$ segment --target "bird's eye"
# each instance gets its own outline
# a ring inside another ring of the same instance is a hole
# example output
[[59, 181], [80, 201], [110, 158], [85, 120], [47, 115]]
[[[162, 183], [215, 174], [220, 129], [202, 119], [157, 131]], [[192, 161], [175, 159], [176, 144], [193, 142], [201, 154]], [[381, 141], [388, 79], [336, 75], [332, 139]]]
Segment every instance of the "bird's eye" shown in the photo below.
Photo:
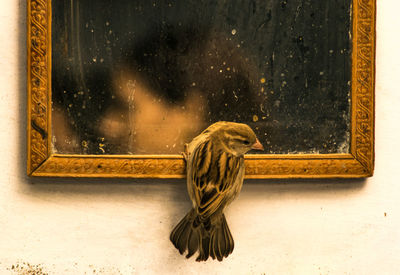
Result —
[[245, 140], [244, 139], [243, 144], [248, 145], [251, 143], [247, 140]]

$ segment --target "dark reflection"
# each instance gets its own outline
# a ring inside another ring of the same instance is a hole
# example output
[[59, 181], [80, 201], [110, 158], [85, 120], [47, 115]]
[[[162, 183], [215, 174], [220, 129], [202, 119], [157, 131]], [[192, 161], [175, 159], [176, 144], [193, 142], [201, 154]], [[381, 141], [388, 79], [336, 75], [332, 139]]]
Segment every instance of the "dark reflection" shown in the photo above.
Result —
[[350, 128], [351, 30], [351, 0], [306, 1], [302, 0], [280, 1], [197, 1], [192, 0], [172, 1], [122, 0], [117, 1], [57, 0], [52, 2], [52, 80], [54, 149], [60, 153], [101, 154], [153, 154], [181, 152], [184, 144], [213, 122], [223, 120], [247, 123], [254, 129], [266, 149], [263, 153], [346, 153], [349, 149]]

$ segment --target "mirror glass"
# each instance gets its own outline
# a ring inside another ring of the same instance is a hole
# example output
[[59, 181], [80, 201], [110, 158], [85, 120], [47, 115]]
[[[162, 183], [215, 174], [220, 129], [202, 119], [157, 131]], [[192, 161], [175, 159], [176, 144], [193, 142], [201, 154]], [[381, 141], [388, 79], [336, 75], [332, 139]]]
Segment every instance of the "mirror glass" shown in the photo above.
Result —
[[310, 154], [349, 153], [350, 140], [351, 40], [351, 0], [306, 1], [302, 0], [203, 1], [195, 0], [119, 0], [115, 1], [53, 0], [52, 5], [52, 135], [54, 153], [69, 154], [178, 154], [183, 150], [183, 146], [210, 124], [222, 120], [247, 123], [253, 128], [266, 150], [261, 154]]

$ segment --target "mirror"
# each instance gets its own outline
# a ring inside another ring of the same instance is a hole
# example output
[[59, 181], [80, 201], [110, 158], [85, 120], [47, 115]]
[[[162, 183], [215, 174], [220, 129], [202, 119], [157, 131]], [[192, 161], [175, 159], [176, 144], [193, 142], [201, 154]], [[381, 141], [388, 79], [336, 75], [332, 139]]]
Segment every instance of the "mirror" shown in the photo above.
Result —
[[[375, 5], [373, 1], [330, 0], [326, 1], [192, 1], [124, 0], [96, 3], [86, 0], [54, 0], [44, 8], [32, 0], [31, 6], [32, 26], [36, 25], [33, 11], [45, 9], [43, 15], [49, 17], [51, 52], [49, 57], [51, 89], [51, 122], [47, 139], [50, 144], [49, 155], [111, 156], [115, 155], [138, 156], [177, 155], [183, 150], [183, 146], [210, 124], [222, 120], [246, 123], [254, 129], [265, 149], [258, 157], [275, 158], [291, 156], [297, 158], [305, 155], [312, 158], [354, 157], [356, 146], [355, 112], [357, 107], [355, 92], [360, 84], [355, 73], [356, 65], [360, 57], [356, 47], [363, 42], [357, 40], [356, 24], [363, 25], [363, 16], [372, 17]], [[370, 88], [368, 96], [372, 96], [374, 88]], [[373, 69], [368, 76], [373, 79]], [[32, 129], [41, 128], [31, 124]]]

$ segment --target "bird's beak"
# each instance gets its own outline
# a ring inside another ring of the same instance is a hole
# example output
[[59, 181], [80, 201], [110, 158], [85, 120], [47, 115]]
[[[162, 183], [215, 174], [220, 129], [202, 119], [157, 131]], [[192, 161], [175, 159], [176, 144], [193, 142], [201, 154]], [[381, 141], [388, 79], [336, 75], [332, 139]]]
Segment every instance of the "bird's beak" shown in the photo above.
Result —
[[256, 141], [252, 146], [251, 149], [258, 150], [262, 150], [260, 151], [264, 150], [264, 147], [263, 146], [257, 138]]

